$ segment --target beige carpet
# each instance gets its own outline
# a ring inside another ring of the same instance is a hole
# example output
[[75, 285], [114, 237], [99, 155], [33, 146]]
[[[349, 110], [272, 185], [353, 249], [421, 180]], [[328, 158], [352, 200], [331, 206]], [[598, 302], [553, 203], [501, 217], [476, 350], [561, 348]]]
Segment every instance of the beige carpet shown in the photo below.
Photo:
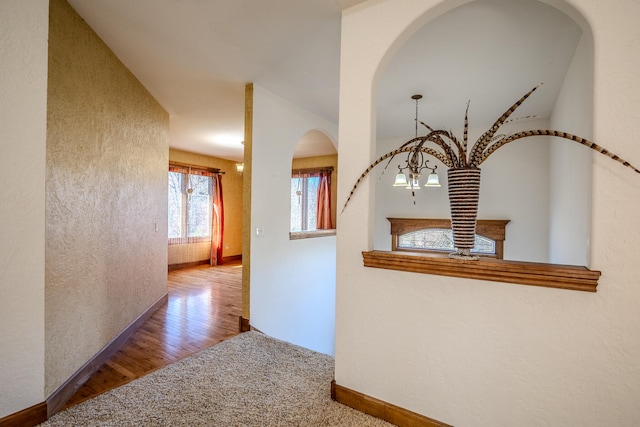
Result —
[[257, 332], [246, 332], [160, 370], [84, 402], [54, 416], [41, 426], [57, 426], [391, 426], [389, 424], [330, 400], [330, 383], [333, 378], [334, 360], [329, 356], [318, 353], [271, 338]]

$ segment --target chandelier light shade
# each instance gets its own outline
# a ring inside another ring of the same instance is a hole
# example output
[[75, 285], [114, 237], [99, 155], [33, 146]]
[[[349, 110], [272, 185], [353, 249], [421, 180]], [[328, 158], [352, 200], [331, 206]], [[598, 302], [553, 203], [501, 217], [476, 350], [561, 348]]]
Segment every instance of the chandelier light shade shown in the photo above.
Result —
[[434, 172], [429, 174], [426, 182], [425, 187], [441, 187], [441, 184], [440, 184], [438, 175]]
[[410, 177], [408, 183], [406, 187], [407, 189], [414, 190], [419, 190], [420, 188], [419, 177], [420, 179], [420, 174], [412, 173], [411, 172]]
[[400, 171], [396, 176], [395, 179], [393, 186], [400, 187], [407, 187], [409, 184], [406, 174]]

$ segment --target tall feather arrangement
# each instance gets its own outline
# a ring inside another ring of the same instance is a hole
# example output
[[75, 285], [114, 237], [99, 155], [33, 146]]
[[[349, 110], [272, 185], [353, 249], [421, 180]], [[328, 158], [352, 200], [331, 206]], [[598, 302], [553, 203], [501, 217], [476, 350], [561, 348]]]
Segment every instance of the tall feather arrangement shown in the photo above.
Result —
[[[569, 133], [553, 130], [541, 129], [520, 131], [509, 135], [497, 133], [500, 127], [506, 123], [513, 112], [534, 92], [541, 86], [538, 85], [526, 93], [498, 118], [490, 128], [479, 137], [468, 152], [468, 115], [469, 103], [465, 113], [463, 140], [459, 140], [449, 131], [434, 129], [423, 122], [419, 122], [430, 131], [426, 135], [417, 137], [405, 143], [397, 149], [387, 153], [376, 160], [362, 173], [355, 183], [342, 209], [344, 211], [361, 182], [377, 165], [388, 159], [387, 166], [394, 157], [402, 153], [406, 153], [410, 156], [416, 156], [418, 152], [424, 153], [432, 156], [440, 161], [449, 168], [456, 169], [476, 169], [492, 154], [505, 145], [517, 140], [537, 136], [551, 136], [571, 140], [587, 147], [631, 169], [640, 175], [640, 170], [628, 161], [589, 140]], [[424, 145], [428, 143], [436, 144], [435, 149]]]

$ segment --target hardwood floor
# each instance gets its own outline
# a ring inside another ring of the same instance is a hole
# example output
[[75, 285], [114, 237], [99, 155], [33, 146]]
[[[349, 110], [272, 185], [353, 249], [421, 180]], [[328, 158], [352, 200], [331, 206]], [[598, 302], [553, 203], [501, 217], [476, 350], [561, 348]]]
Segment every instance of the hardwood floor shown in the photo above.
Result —
[[220, 266], [212, 267], [204, 265], [181, 270], [173, 270], [168, 273], [168, 303], [151, 316], [133, 335], [72, 397], [62, 409], [66, 408], [163, 367], [219, 342], [239, 334], [239, 318], [241, 314], [242, 292], [242, 264], [238, 261], [231, 261]]

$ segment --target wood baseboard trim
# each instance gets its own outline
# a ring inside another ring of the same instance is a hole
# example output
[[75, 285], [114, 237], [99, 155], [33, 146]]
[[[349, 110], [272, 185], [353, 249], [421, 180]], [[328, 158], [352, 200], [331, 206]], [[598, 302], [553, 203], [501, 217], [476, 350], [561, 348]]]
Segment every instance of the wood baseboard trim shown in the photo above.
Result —
[[240, 332], [246, 332], [251, 330], [251, 325], [250, 327], [249, 319], [243, 318], [241, 315], [239, 318], [239, 328]]
[[400, 427], [453, 427], [448, 424], [427, 417], [397, 406], [338, 385], [334, 379], [331, 383], [331, 398], [335, 401]]
[[168, 293], [166, 293], [160, 298], [115, 337], [89, 360], [54, 392], [46, 399], [47, 417], [50, 417], [57, 412], [94, 373], [123, 345], [144, 322], [160, 308], [168, 302]]
[[168, 265], [168, 271], [178, 270], [188, 268], [194, 267], [202, 265], [207, 265], [211, 262], [208, 260], [201, 260], [203, 261], [187, 262], [188, 263], [172, 264]]
[[0, 426], [5, 427], [33, 427], [47, 420], [47, 406], [45, 402], [42, 402], [35, 405], [15, 413], [2, 418], [0, 418]]

